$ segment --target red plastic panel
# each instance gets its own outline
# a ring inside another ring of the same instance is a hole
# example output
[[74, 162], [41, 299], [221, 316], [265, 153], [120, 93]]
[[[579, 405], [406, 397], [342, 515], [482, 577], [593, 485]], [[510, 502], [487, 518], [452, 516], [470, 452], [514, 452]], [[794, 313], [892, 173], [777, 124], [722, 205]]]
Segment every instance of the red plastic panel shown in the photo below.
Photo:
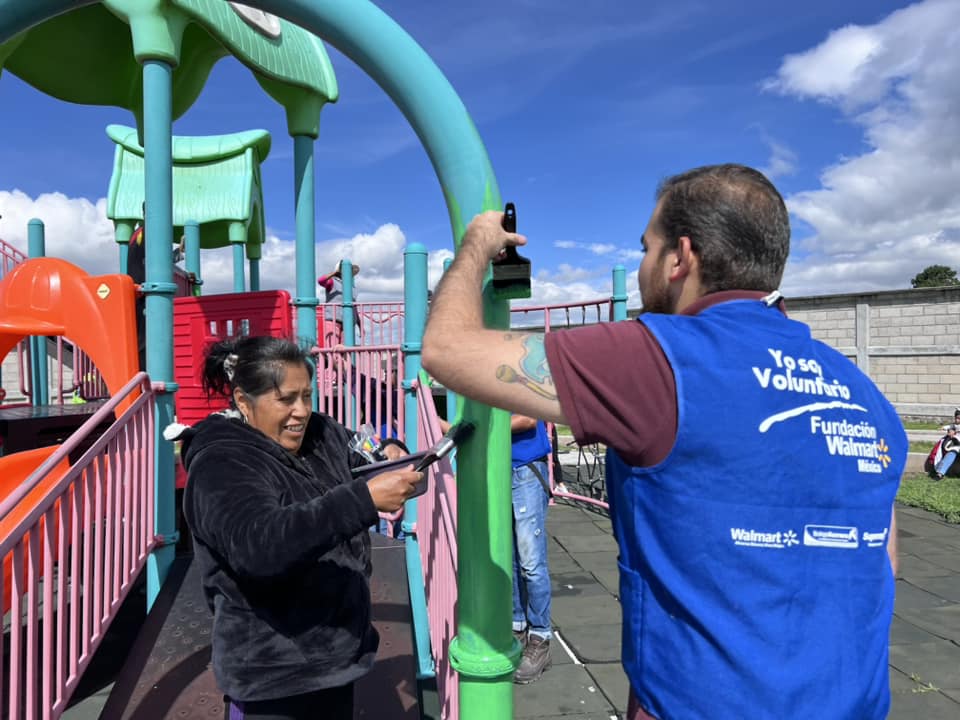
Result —
[[293, 338], [293, 316], [289, 293], [280, 290], [177, 298], [174, 301], [174, 378], [179, 386], [176, 396], [177, 421], [191, 426], [212, 412], [225, 408], [227, 403], [222, 399], [209, 400], [201, 387], [201, 377], [206, 348], [214, 342], [225, 338], [246, 335], [269, 335], [277, 337]]

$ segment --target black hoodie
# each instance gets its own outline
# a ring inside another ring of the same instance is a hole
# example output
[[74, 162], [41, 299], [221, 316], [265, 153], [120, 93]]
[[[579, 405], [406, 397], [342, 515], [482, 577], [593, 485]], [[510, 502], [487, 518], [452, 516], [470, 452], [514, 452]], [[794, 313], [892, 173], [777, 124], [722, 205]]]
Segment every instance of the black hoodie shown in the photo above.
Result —
[[313, 413], [298, 456], [240, 421], [214, 414], [186, 432], [181, 453], [188, 477], [184, 499], [185, 517], [193, 535], [205, 593], [214, 617], [212, 644], [214, 672], [221, 690], [236, 701], [275, 699], [347, 684], [370, 670], [380, 638], [371, 624], [370, 575], [370, 542], [368, 529], [379, 517], [365, 482], [351, 479], [350, 468], [364, 461], [347, 447], [353, 433], [326, 416]]

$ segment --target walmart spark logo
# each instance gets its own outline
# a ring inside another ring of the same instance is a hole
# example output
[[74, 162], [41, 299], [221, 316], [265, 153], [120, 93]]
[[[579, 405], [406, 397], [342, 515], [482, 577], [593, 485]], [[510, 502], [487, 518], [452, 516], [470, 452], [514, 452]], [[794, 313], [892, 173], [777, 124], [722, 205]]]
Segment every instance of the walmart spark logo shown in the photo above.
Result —
[[891, 458], [889, 454], [889, 447], [883, 438], [880, 438], [877, 444], [877, 459], [883, 464], [884, 470], [888, 467], [891, 461]]
[[791, 529], [783, 532], [782, 535], [783, 539], [783, 543], [785, 547], [790, 547], [799, 544], [796, 533]]

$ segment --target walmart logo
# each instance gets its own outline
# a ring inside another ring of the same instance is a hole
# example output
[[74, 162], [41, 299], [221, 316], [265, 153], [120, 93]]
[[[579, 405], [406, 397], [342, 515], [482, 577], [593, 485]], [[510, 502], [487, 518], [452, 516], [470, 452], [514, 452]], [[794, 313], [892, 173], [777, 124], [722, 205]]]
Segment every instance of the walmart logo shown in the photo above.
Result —
[[888, 467], [891, 461], [891, 458], [889, 454], [889, 447], [883, 438], [880, 438], [877, 444], [877, 459], [883, 464], [884, 470]]

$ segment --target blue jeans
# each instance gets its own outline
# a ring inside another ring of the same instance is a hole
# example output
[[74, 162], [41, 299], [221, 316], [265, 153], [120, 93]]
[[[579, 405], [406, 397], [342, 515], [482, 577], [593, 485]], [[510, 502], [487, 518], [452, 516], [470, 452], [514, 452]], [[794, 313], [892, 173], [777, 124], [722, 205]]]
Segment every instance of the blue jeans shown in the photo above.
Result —
[[[545, 524], [549, 497], [533, 470], [528, 465], [512, 469], [512, 499], [514, 528], [513, 630], [518, 631], [528, 629], [530, 633], [549, 639], [552, 635], [550, 611], [551, 597], [551, 583], [548, 568], [547, 552], [548, 542]], [[533, 462], [545, 480], [549, 477], [546, 462]]]
[[946, 475], [956, 459], [958, 454], [958, 451], [951, 451], [944, 454], [936, 468], [936, 471], [941, 474]]

